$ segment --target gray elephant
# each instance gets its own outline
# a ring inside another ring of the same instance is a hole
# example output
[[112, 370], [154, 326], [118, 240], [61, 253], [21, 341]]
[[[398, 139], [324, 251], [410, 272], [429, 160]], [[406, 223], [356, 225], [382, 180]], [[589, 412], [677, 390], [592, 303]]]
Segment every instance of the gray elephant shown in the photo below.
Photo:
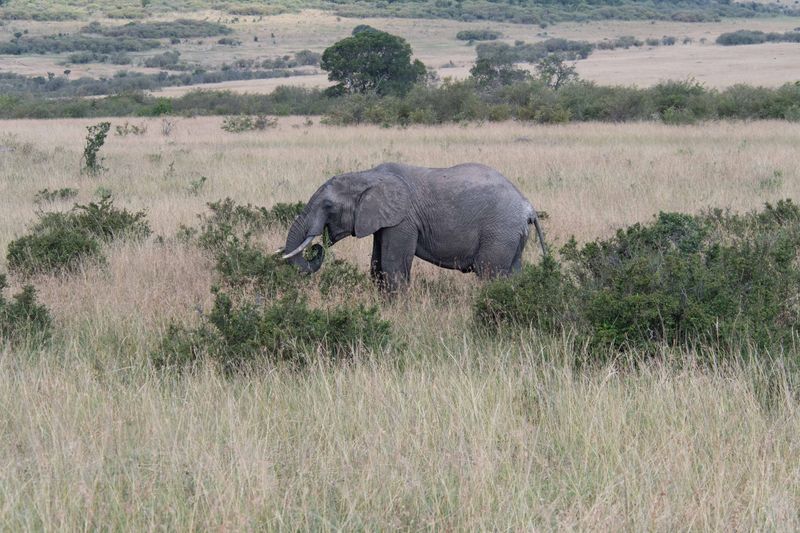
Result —
[[537, 213], [528, 200], [500, 172], [480, 164], [463, 164], [448, 168], [426, 168], [386, 162], [370, 170], [333, 176], [315, 192], [289, 230], [283, 256], [305, 272], [314, 272], [320, 268], [324, 254], [322, 247], [314, 245], [314, 259], [306, 260], [302, 253], [326, 228], [332, 244], [348, 236], [362, 238], [373, 234], [371, 277], [383, 290], [392, 292], [409, 282], [412, 263], [415, 256], [441, 267], [475, 273], [483, 277], [506, 275], [519, 270], [530, 223], [535, 225], [543, 254], [547, 253]]

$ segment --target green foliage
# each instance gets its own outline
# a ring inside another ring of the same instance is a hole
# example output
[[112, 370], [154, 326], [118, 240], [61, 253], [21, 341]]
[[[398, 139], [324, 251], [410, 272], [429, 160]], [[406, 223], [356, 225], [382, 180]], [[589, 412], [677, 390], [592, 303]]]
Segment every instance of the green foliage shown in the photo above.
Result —
[[[146, 220], [146, 215], [145, 211], [131, 212], [125, 209], [118, 209], [113, 204], [113, 199], [108, 195], [103, 195], [98, 202], [91, 202], [85, 205], [76, 205], [71, 212], [66, 214], [52, 213], [44, 215], [40, 223], [59, 224], [65, 224], [77, 230], [85, 232], [104, 241], [110, 241], [118, 239], [143, 239], [151, 235], [151, 230]], [[53, 216], [52, 222], [48, 219]]]
[[498, 86], [508, 86], [520, 81], [526, 80], [530, 77], [527, 71], [514, 68], [514, 63], [501, 58], [493, 59], [483, 58], [479, 58], [470, 71], [470, 75], [480, 87]]
[[135, 52], [148, 50], [160, 47], [160, 41], [151, 39], [104, 37], [81, 35], [57, 34], [59, 35], [35, 36], [27, 36], [13, 40], [7, 43], [0, 43], [0, 54], [20, 55], [39, 54], [53, 54], [84, 51], [100, 54], [109, 54], [117, 52]]
[[147, 125], [143, 123], [137, 126], [138, 125], [131, 124], [126, 121], [124, 124], [115, 126], [115, 131], [116, 135], [124, 137], [129, 135], [133, 135], [137, 136], [144, 135], [147, 131]]
[[797, 260], [800, 247], [800, 208], [788, 199], [757, 213], [735, 215], [718, 210], [694, 216], [677, 213], [661, 213], [651, 224], [638, 224], [619, 230], [613, 238], [591, 242], [580, 247], [573, 239], [561, 251], [564, 264], [560, 267], [550, 258], [540, 265], [525, 268], [521, 274], [485, 285], [475, 303], [476, 323], [492, 332], [508, 327], [530, 326], [551, 332], [563, 327], [574, 331], [601, 352], [632, 346], [645, 350], [660, 344], [737, 348], [744, 343], [753, 343], [761, 348], [778, 350], [791, 344], [800, 322], [800, 311], [796, 304], [800, 295], [800, 265]]
[[560, 331], [564, 327], [568, 327], [574, 320], [576, 302], [576, 289], [563, 274], [560, 266], [552, 256], [546, 256], [539, 265], [525, 265], [521, 272], [507, 279], [499, 279], [486, 284], [478, 294], [474, 303], [474, 316], [480, 327], [486, 331], [495, 332], [507, 327], [526, 327], [531, 326], [551, 333]]
[[759, 44], [767, 42], [792, 42], [796, 43], [800, 42], [800, 31], [793, 31], [782, 33], [773, 32], [767, 33], [755, 30], [735, 30], [737, 31], [724, 33], [717, 37], [716, 43], [725, 46], [742, 45]]
[[385, 32], [373, 30], [359, 32], [352, 36], [339, 41], [325, 50], [322, 56], [321, 69], [328, 71], [329, 80], [339, 82], [330, 92], [335, 93], [375, 93], [380, 95], [393, 94], [402, 94], [408, 91], [413, 84], [424, 79], [426, 75], [426, 67], [418, 60], [411, 61], [412, 49], [404, 39]]
[[87, 135], [82, 160], [83, 164], [82, 171], [90, 175], [96, 175], [107, 169], [102, 166], [102, 158], [98, 159], [98, 152], [104, 143], [110, 127], [110, 122], [105, 121], [95, 125], [87, 126]]
[[62, 201], [75, 198], [78, 194], [78, 190], [73, 188], [63, 188], [51, 190], [47, 188], [38, 191], [34, 197], [34, 203], [38, 204], [47, 203], [51, 203], [57, 201]]
[[315, 353], [333, 361], [347, 359], [358, 349], [378, 351], [388, 346], [391, 340], [391, 324], [381, 319], [377, 307], [351, 306], [339, 306], [332, 309], [311, 309], [305, 300], [296, 294], [288, 294], [269, 304], [262, 306], [247, 302], [237, 304], [225, 292], [217, 291], [213, 310], [206, 316], [207, 322], [194, 330], [171, 326], [164, 338], [160, 349], [154, 356], [155, 366], [163, 368], [184, 368], [196, 363], [203, 355], [218, 363], [223, 371], [230, 373], [250, 370], [266, 363], [287, 362], [298, 365], [306, 364]]
[[222, 247], [215, 250], [216, 263], [215, 267], [228, 287], [242, 289], [251, 287], [264, 296], [271, 297], [290, 291], [296, 290], [304, 281], [296, 267], [281, 258], [279, 254], [270, 254], [264, 253], [263, 249], [255, 245], [247, 238], [242, 239], [235, 237], [230, 237]]
[[[631, 47], [641, 47], [645, 43], [633, 36], [621, 36], [614, 39], [606, 39], [595, 44], [595, 48], [602, 50], [613, 50], [619, 48], [629, 49]], [[654, 44], [651, 39], [647, 39], [647, 44], [652, 46], [660, 44], [656, 39]]]
[[456, 35], [457, 40], [469, 41], [482, 41], [495, 40], [502, 36], [501, 32], [493, 30], [483, 29], [485, 30], [465, 30], [459, 31]]
[[[179, 61], [177, 52], [169, 52], [144, 61], [151, 66], [157, 66], [181, 72], [173, 73], [161, 72], [154, 74], [121, 70], [110, 77], [99, 79], [84, 77], [71, 80], [68, 76], [30, 77], [8, 72], [0, 72], [0, 85], [4, 93], [19, 96], [44, 95], [49, 97], [60, 96], [84, 96], [118, 94], [115, 101], [126, 100], [137, 105], [138, 114], [147, 114], [143, 109], [145, 100], [166, 100], [146, 97], [138, 91], [150, 91], [169, 86], [180, 86], [241, 80], [269, 79], [309, 75], [309, 71], [278, 68], [267, 66], [271, 60], [264, 60], [265, 70], [251, 70], [247, 68], [227, 68], [224, 64], [222, 70], [208, 71], [199, 68], [189, 71], [192, 67], [186, 63]], [[119, 64], [130, 64], [130, 57], [123, 54], [99, 54], [90, 53], [70, 56], [80, 62], [101, 62]], [[47, 102], [38, 102], [38, 116], [48, 116], [48, 112], [67, 116], [85, 116], [71, 109], [65, 110], [63, 106], [47, 108]], [[243, 100], [241, 97], [235, 100], [238, 108], [228, 111], [221, 109], [213, 114], [238, 113], [259, 114], [259, 107], [250, 104], [242, 105], [244, 100], [253, 100], [250, 96]], [[104, 109], [102, 105], [98, 108], [95, 101], [78, 100], [89, 110], [95, 110], [96, 116], [120, 115], [120, 109]], [[268, 98], [275, 103], [270, 107], [275, 111], [264, 111], [263, 114], [287, 114], [287, 110], [279, 113], [279, 106], [293, 88], [282, 88], [278, 98]], [[210, 98], [215, 101], [219, 100], [218, 92]], [[294, 60], [284, 64], [299, 66]], [[135, 114], [127, 110], [121, 114]], [[196, 98], [187, 99], [194, 102]], [[255, 102], [262, 101], [256, 97]]]
[[28, 276], [46, 272], [66, 272], [75, 270], [81, 262], [87, 259], [101, 257], [99, 241], [91, 235], [65, 227], [48, 227], [36, 227], [32, 233], [12, 241], [8, 246], [7, 260], [9, 269], [13, 272]]
[[264, 115], [260, 115], [253, 117], [245, 115], [233, 116], [225, 117], [220, 129], [233, 133], [239, 133], [257, 130], [262, 131], [268, 128], [273, 128], [277, 126], [277, 118], [268, 117]]
[[763, 14], [796, 14], [796, 8], [788, 4], [751, 2], [747, 3], [724, 0], [686, 0], [678, 2], [670, 2], [655, 0], [593, 0], [588, 2], [566, 1], [519, 0], [502, 2], [495, 0], [394, 0], [387, 2], [377, 2], [369, 0], [350, 0], [333, 3], [335, 11], [339, 16], [354, 17], [391, 17], [452, 19], [466, 21], [495, 21], [507, 23], [537, 24], [543, 27], [547, 24], [567, 21], [610, 20], [667, 20], [679, 22], [712, 22], [724, 17], [751, 17]]
[[336, 259], [336, 260], [325, 262], [317, 275], [320, 293], [324, 296], [330, 296], [338, 293], [345, 296], [355, 294], [359, 289], [364, 290], [368, 288], [370, 282], [367, 276], [354, 265], [344, 260]]
[[[0, 73], [0, 118], [106, 117], [111, 116], [155, 116], [162, 114], [235, 116], [240, 115], [326, 115], [324, 122], [331, 124], [371, 123], [385, 125], [432, 124], [481, 120], [504, 120], [545, 121], [553, 119], [573, 121], [646, 121], [659, 120], [669, 123], [689, 123], [720, 118], [794, 120], [800, 119], [800, 82], [788, 83], [776, 88], [737, 85], [721, 90], [705, 87], [691, 80], [664, 82], [649, 88], [599, 85], [581, 80], [562, 86], [556, 91], [522, 72], [509, 72], [509, 78], [490, 74], [485, 82], [478, 77], [457, 81], [447, 80], [437, 87], [418, 83], [404, 95], [384, 96], [355, 94], [332, 98], [317, 89], [294, 87], [279, 87], [270, 94], [235, 94], [228, 91], [192, 91], [179, 98], [155, 97], [133, 92], [97, 99], [52, 99], [29, 96], [59, 85], [61, 79], [32, 81], [27, 94], [20, 93], [15, 75]], [[101, 83], [118, 83], [116, 78]], [[106, 90], [105, 85], [98, 85], [97, 90]]]
[[241, 41], [240, 41], [236, 39], [227, 37], [224, 37], [217, 40], [217, 44], [229, 46], [237, 46], [241, 45]]
[[180, 66], [180, 51], [166, 51], [166, 52], [145, 59], [144, 66], [151, 68], [176, 68]]
[[536, 65], [536, 70], [539, 77], [546, 86], [557, 91], [563, 86], [575, 81], [579, 78], [574, 65], [568, 65], [559, 54], [554, 53], [546, 56], [539, 61]]
[[232, 33], [232, 29], [222, 24], [208, 21], [188, 19], [178, 19], [171, 21], [139, 22], [132, 22], [119, 26], [102, 26], [99, 22], [94, 22], [81, 29], [82, 33], [96, 34], [108, 37], [146, 39], [207, 37]]
[[100, 243], [124, 238], [139, 239], [149, 236], [151, 232], [143, 212], [132, 213], [124, 209], [120, 210], [113, 206], [113, 200], [108, 195], [96, 203], [92, 202], [86, 205], [76, 205], [71, 211], [64, 213], [59, 212], [41, 213], [38, 222], [31, 228], [30, 233], [12, 241], [9, 245], [7, 257], [9, 270], [25, 275], [31, 275], [39, 273], [71, 271], [78, 267], [82, 261], [92, 258], [98, 259], [102, 257]]
[[[214, 251], [233, 238], [244, 240], [274, 227], [287, 228], [302, 211], [306, 205], [301, 201], [293, 204], [285, 203], [276, 203], [272, 208], [258, 207], [251, 204], [241, 205], [229, 198], [215, 202], [211, 202], [206, 205], [212, 213], [198, 215], [200, 222], [200, 228], [198, 236], [198, 245], [207, 250]], [[184, 228], [184, 233], [191, 232]]]
[[549, 55], [557, 53], [565, 60], [585, 59], [590, 55], [593, 47], [590, 43], [583, 41], [576, 41], [560, 38], [551, 38], [544, 41], [529, 44], [518, 40], [513, 46], [503, 43], [487, 43], [479, 44], [476, 49], [478, 59], [486, 59], [497, 64], [526, 62], [531, 63], [536, 63]]
[[278, 254], [265, 253], [262, 247], [253, 242], [254, 237], [273, 227], [287, 228], [306, 205], [301, 202], [290, 204], [278, 203], [270, 209], [248, 205], [238, 205], [229, 198], [208, 204], [211, 213], [199, 215], [201, 229], [182, 228], [181, 233], [185, 238], [196, 238], [197, 245], [212, 253], [215, 259], [215, 268], [227, 286], [239, 289], [253, 287], [263, 295], [274, 296], [299, 287], [304, 281], [294, 266], [280, 258]]
[[29, 342], [40, 343], [50, 337], [52, 323], [52, 318], [47, 308], [36, 301], [36, 295], [34, 287], [30, 285], [26, 285], [21, 292], [13, 296], [13, 301], [6, 300], [3, 295], [3, 291], [7, 288], [7, 284], [5, 275], [0, 274], [0, 341], [13, 343], [22, 342]]

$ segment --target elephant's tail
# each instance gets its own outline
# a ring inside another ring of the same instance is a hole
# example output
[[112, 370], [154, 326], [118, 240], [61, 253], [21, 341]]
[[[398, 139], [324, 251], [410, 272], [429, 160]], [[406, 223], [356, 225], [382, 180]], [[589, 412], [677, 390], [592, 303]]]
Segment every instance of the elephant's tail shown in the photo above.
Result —
[[536, 230], [538, 237], [542, 250], [544, 257], [548, 254], [540, 221], [535, 209], [529, 217], [528, 224], [533, 224]]

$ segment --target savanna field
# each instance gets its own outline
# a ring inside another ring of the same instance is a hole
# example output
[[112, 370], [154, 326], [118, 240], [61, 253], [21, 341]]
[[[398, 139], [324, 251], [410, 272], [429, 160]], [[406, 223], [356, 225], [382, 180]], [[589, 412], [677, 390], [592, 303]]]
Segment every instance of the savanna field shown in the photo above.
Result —
[[[212, 255], [183, 236], [218, 199], [265, 207], [306, 200], [327, 177], [389, 161], [439, 167], [472, 161], [492, 166], [508, 177], [541, 212], [549, 246], [556, 252], [574, 235], [579, 244], [611, 237], [619, 227], [651, 222], [660, 211], [696, 214], [717, 206], [743, 214], [800, 194], [800, 124], [786, 121], [714, 122], [674, 127], [656, 123], [537, 125], [515, 122], [397, 128], [323, 126], [318, 118], [280, 117], [275, 128], [243, 133], [224, 132], [221, 117], [116, 119], [100, 154], [105, 170], [94, 176], [80, 171], [87, 128], [99, 120], [19, 120], [0, 125], [0, 201], [0, 272], [10, 270], [4, 251], [46, 211], [65, 211], [110, 193], [117, 207], [144, 212], [153, 234], [141, 240], [116, 240], [102, 245], [103, 259], [83, 261], [71, 274], [10, 275], [6, 299], [30, 282], [53, 317], [53, 336], [45, 343], [6, 342], [0, 353], [0, 522], [6, 530], [121, 529], [129, 530], [378, 529], [783, 530], [800, 529], [800, 429], [795, 346], [766, 353], [754, 345], [709, 355], [679, 342], [658, 345], [656, 358], [634, 348], [597, 355], [579, 336], [528, 329], [490, 336], [476, 326], [473, 303], [485, 282], [415, 260], [409, 293], [386, 300], [367, 284], [352, 290], [306, 290], [308, 304], [325, 310], [348, 304], [374, 305], [392, 326], [392, 341], [380, 348], [354, 347], [351, 357], [331, 361], [321, 349], [308, 351], [304, 366], [268, 361], [247, 372], [221, 372], [215, 360], [201, 360], [185, 371], [164, 370], [152, 362], [172, 324], [191, 329], [207, 321], [221, 280]], [[349, 238], [329, 249], [326, 265], [340, 258], [367, 272], [372, 240]], [[258, 234], [254, 243], [268, 254], [285, 243], [286, 230], [276, 226]], [[76, 188], [77, 197], [43, 202], [38, 191]], [[537, 265], [542, 255], [532, 236], [523, 261]], [[143, 134], [115, 134], [126, 123], [147, 129]]]

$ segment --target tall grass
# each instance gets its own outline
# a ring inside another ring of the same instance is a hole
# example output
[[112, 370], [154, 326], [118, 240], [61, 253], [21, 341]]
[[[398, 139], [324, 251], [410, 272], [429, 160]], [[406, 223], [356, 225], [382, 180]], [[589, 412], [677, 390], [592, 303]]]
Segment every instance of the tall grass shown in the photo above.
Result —
[[[699, 365], [697, 354], [663, 347], [663, 356], [634, 369], [623, 361], [576, 367], [573, 363], [585, 349], [569, 335], [548, 338], [532, 331], [492, 340], [474, 331], [470, 306], [479, 281], [417, 262], [409, 295], [381, 305], [404, 348], [359, 354], [348, 364], [330, 364], [314, 358], [301, 372], [278, 364], [253, 374], [227, 377], [207, 365], [184, 375], [155, 372], [148, 360], [171, 320], [193, 326], [212, 305], [213, 259], [175, 237], [180, 224], [195, 224], [206, 203], [227, 197], [264, 206], [304, 200], [330, 175], [393, 160], [436, 166], [476, 160], [499, 168], [547, 215], [545, 230], [554, 246], [574, 234], [581, 241], [609, 235], [619, 226], [648, 219], [660, 209], [695, 213], [709, 205], [745, 210], [800, 193], [800, 126], [784, 122], [670, 127], [655, 124], [542, 126], [503, 124], [385, 130], [377, 127], [333, 128], [282, 118], [274, 130], [230, 135], [219, 128], [222, 119], [177, 119], [169, 135], [152, 119], [144, 136], [110, 137], [104, 149], [106, 173], [95, 178], [79, 173], [85, 121], [2, 122], [0, 144], [15, 150], [0, 153], [0, 250], [35, 220], [37, 190], [70, 187], [79, 190], [78, 198], [50, 203], [48, 210], [89, 202], [98, 188], [112, 189], [117, 205], [133, 211], [145, 209], [156, 238], [105, 244], [105, 264], [84, 263], [73, 275], [39, 275], [31, 280], [55, 319], [53, 339], [43, 348], [22, 345], [0, 348], [0, 522], [9, 529], [413, 529], [797, 529], [800, 525], [800, 457], [797, 376], [787, 369], [794, 352], [769, 358], [746, 347], [719, 363]], [[351, 261], [366, 273], [370, 240], [348, 239], [332, 248], [331, 255]], [[274, 228], [256, 241], [270, 252], [283, 243], [284, 232]], [[354, 296], [335, 292], [314, 306], [349, 302]], [[539, 261], [538, 251], [529, 245], [525, 261]], [[189, 191], [200, 175], [208, 177], [201, 190]], [[13, 293], [23, 281], [11, 278]]]

